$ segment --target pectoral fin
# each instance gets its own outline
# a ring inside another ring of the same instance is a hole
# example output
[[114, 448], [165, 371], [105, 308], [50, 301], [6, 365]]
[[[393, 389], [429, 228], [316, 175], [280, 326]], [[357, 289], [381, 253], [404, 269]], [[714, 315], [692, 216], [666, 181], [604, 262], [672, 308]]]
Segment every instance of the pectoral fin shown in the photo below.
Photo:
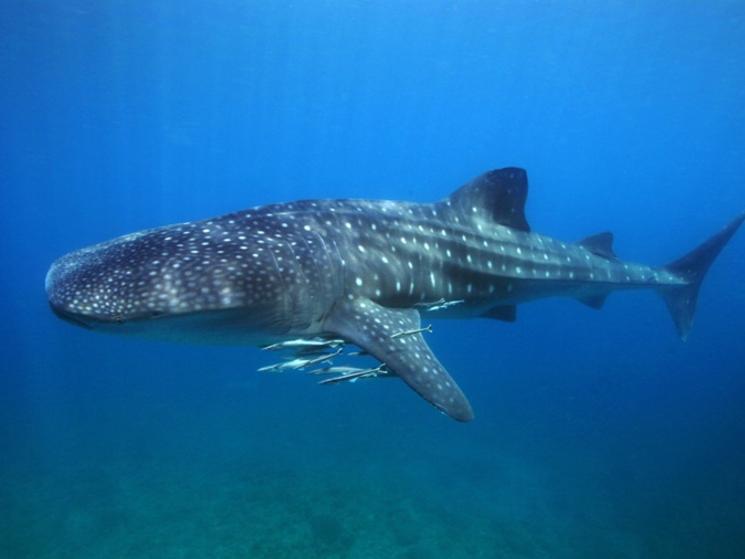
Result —
[[383, 307], [368, 299], [359, 299], [340, 301], [325, 320], [324, 330], [329, 333], [341, 337], [363, 349], [386, 365], [387, 369], [400, 377], [422, 397], [447, 415], [459, 421], [470, 421], [473, 417], [471, 406], [462, 391], [437, 359], [423, 338], [420, 328], [420, 317], [418, 311], [411, 309], [394, 309]]

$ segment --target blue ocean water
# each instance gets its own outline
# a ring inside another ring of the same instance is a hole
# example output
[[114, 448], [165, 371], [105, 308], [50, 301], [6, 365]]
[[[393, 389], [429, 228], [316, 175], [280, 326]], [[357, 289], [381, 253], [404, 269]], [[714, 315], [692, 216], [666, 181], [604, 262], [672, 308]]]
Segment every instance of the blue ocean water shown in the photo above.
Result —
[[0, 556], [10, 558], [117, 557], [584, 558], [745, 557], [745, 233], [734, 239], [713, 266], [702, 291], [694, 330], [687, 344], [679, 341], [664, 306], [652, 292], [617, 293], [599, 313], [570, 300], [544, 300], [520, 307], [518, 322], [438, 321], [428, 341], [471, 399], [477, 419], [462, 425], [436, 413], [400, 382], [370, 382], [327, 388], [300, 374], [261, 376], [254, 371], [268, 359], [254, 348], [175, 345], [96, 334], [60, 322], [48, 309], [42, 281], [51, 261], [67, 251], [146, 227], [197, 219], [269, 202], [306, 198], [348, 197], [438, 200], [481, 171], [504, 166], [523, 166], [529, 173], [528, 220], [540, 232], [571, 241], [602, 230], [614, 230], [620, 257], [659, 265], [685, 253], [745, 208], [745, 6], [740, 2], [275, 2], [4, 1], [0, 7], [0, 219], [2, 372], [0, 376]]

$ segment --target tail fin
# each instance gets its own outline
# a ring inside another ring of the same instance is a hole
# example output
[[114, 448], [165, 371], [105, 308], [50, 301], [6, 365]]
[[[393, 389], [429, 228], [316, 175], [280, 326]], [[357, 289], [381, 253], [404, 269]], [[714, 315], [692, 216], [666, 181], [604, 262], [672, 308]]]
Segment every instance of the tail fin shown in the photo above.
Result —
[[683, 285], [662, 288], [660, 292], [666, 303], [674, 321], [678, 332], [682, 340], [686, 340], [692, 326], [699, 290], [707, 271], [722, 249], [735, 233], [745, 220], [745, 214], [741, 214], [723, 229], [692, 251], [681, 258], [664, 266], [664, 270], [686, 281]]

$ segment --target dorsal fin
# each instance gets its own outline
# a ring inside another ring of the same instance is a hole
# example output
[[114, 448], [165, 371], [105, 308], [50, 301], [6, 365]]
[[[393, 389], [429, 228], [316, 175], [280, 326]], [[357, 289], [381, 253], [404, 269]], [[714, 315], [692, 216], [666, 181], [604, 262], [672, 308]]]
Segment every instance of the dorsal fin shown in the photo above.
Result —
[[616, 258], [612, 245], [613, 245], [613, 234], [610, 232], [603, 232], [598, 234], [590, 236], [580, 241], [579, 245], [585, 248], [594, 254], [605, 258], [612, 259]]
[[471, 215], [484, 213], [495, 221], [503, 225], [526, 232], [530, 231], [524, 212], [524, 208], [527, 197], [527, 175], [524, 169], [516, 168], [505, 168], [488, 172], [474, 179], [456, 191], [443, 202], [461, 213]]

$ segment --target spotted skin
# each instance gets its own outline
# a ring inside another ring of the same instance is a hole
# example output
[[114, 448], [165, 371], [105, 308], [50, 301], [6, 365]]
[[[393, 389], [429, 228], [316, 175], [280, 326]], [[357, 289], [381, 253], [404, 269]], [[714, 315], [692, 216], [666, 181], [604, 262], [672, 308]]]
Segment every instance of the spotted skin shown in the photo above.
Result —
[[[468, 421], [473, 417], [471, 406], [463, 393], [429, 347], [420, 332], [420, 317], [418, 311], [411, 309], [392, 309], [384, 307], [366, 298], [355, 298], [339, 302], [325, 322], [326, 330], [343, 337], [368, 350], [371, 355], [387, 365], [389, 369], [398, 373], [408, 385], [437, 408], [457, 420]], [[395, 333], [407, 333], [396, 338]]]
[[463, 300], [438, 312], [436, 317], [453, 318], [488, 316], [511, 320], [515, 313], [498, 311], [536, 298], [560, 295], [596, 302], [613, 290], [650, 287], [668, 291], [693, 284], [687, 274], [623, 262], [591, 245], [567, 243], [530, 232], [523, 211], [528, 184], [523, 170], [511, 168], [486, 173], [444, 200], [433, 204], [361, 200], [312, 200], [265, 206], [202, 221], [179, 224], [132, 234], [68, 254], [52, 264], [45, 282], [51, 308], [61, 317], [90, 328], [162, 338], [215, 343], [265, 344], [305, 336], [340, 336], [370, 353], [441, 411], [459, 420], [469, 420], [473, 415], [467, 399], [427, 345], [422, 334], [390, 338], [396, 332], [419, 328], [422, 302]]

